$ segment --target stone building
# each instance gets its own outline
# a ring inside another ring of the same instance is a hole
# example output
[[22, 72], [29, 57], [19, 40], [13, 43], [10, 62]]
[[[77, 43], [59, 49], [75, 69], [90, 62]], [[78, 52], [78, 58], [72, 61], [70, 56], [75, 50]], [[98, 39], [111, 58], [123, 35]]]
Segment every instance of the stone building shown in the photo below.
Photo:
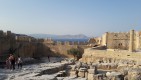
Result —
[[133, 51], [137, 51], [141, 49], [141, 31], [136, 31], [132, 30], [129, 32], [116, 32], [118, 33], [114, 32], [106, 32], [106, 33], [102, 35], [102, 37], [94, 39], [99, 42], [96, 42], [96, 43], [101, 45], [101, 46], [105, 45], [107, 48], [108, 49], [115, 49], [128, 50], [132, 52]]
[[101, 38], [102, 39], [101, 37], [94, 37], [96, 38], [91, 38], [88, 40], [88, 44], [89, 46], [93, 46], [93, 47], [101, 45], [101, 40], [102, 42]]

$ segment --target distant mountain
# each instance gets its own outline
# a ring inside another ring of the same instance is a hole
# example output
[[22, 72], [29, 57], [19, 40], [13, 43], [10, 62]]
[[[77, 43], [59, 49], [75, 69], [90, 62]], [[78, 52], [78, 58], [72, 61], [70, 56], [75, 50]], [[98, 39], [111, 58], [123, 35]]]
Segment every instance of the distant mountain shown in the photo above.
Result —
[[76, 35], [60, 35], [46, 34], [27, 34], [30, 36], [37, 38], [46, 38], [59, 39], [87, 39], [90, 38], [82, 34]]

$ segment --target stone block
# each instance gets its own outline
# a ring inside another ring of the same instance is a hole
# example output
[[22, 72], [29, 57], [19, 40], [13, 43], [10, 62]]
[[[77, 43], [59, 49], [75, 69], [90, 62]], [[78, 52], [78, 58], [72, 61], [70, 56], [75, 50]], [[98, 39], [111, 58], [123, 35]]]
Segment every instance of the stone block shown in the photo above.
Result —
[[117, 68], [117, 70], [118, 70], [122, 69], [127, 68], [128, 65], [126, 64], [119, 64]]
[[76, 65], [77, 68], [80, 68], [82, 66], [82, 62], [77, 62]]
[[141, 74], [140, 76], [141, 72], [141, 69], [139, 68], [134, 68], [128, 71], [128, 80], [140, 80], [141, 78]]
[[64, 77], [57, 77], [57, 80], [64, 80]]
[[46, 80], [57, 80], [57, 77], [55, 76], [49, 75], [51, 76], [47, 75], [49, 76], [42, 75], [43, 78], [46, 78]]
[[85, 72], [85, 77], [87, 80], [88, 76], [88, 72]]
[[138, 60], [136, 64], [136, 65], [141, 66], [141, 60]]
[[88, 73], [88, 80], [94, 80], [94, 74], [92, 74]]
[[84, 68], [89, 68], [88, 64], [86, 63], [82, 63], [81, 67]]
[[84, 78], [85, 76], [85, 72], [83, 72], [79, 71], [78, 74], [78, 76]]
[[94, 75], [94, 80], [103, 80], [103, 75], [101, 74], [98, 74]]
[[77, 71], [70, 71], [70, 76], [76, 76], [77, 74], [76, 75]]
[[87, 68], [81, 68], [80, 67], [79, 72], [86, 72], [87, 70]]
[[79, 76], [83, 78], [85, 77], [85, 72], [87, 72], [87, 68], [80, 68], [78, 73], [78, 77]]
[[96, 74], [96, 70], [94, 69], [88, 69], [88, 73], [91, 74]]
[[76, 69], [76, 65], [71, 65], [67, 66], [67, 69], [71, 69], [73, 71], [77, 70]]
[[117, 67], [117, 64], [113, 63], [102, 63], [98, 65], [98, 68], [101, 69], [108, 70], [113, 69], [117, 69], [118, 65]]
[[71, 77], [66, 77], [62, 80], [73, 80], [78, 77], [76, 76], [69, 76]]
[[108, 80], [110, 79], [111, 80], [123, 80], [124, 78], [120, 72], [107, 72], [106, 75]]

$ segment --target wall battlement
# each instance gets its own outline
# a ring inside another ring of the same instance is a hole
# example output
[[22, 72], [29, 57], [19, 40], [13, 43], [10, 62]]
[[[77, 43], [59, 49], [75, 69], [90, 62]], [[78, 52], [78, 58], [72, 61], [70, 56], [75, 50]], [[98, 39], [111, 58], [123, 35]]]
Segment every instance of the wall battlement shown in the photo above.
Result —
[[130, 52], [136, 51], [140, 49], [141, 49], [141, 31], [136, 31], [132, 30], [128, 32], [107, 32], [100, 37], [98, 38], [94, 38], [95, 42], [95, 44], [97, 44], [103, 46], [103, 45], [107, 47], [107, 49], [116, 49], [127, 50], [132, 51]]
[[5, 61], [7, 57], [8, 57], [10, 53], [12, 53], [16, 55], [20, 55], [22, 57], [29, 57], [38, 58], [48, 56], [48, 55], [53, 56], [58, 56], [69, 57], [73, 57], [67, 54], [67, 50], [71, 49], [72, 48], [77, 48], [78, 45], [82, 46], [83, 48], [88, 47], [84, 45], [87, 43], [83, 42], [85, 43], [77, 42], [56, 42], [51, 39], [37, 39], [33, 37], [21, 34], [17, 34], [10, 32], [12, 31], [3, 32], [1, 29], [0, 34], [0, 62], [3, 61]]

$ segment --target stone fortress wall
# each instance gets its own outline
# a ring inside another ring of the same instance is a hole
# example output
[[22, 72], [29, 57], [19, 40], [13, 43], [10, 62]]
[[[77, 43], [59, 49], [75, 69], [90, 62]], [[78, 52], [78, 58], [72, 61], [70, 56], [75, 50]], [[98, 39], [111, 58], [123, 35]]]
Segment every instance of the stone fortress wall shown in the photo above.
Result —
[[[140, 31], [136, 31], [132, 30], [129, 32], [121, 32], [117, 33], [107, 32], [101, 37], [95, 38], [93, 38], [95, 43], [95, 45], [102, 46], [106, 46], [107, 48], [102, 50], [95, 48], [98, 46], [90, 48], [84, 50], [84, 54], [83, 54], [81, 59], [79, 61], [83, 63], [88, 64], [88, 65], [97, 67], [98, 70], [102, 70], [107, 72], [103, 74], [109, 79], [104, 79], [107, 80], [118, 80], [117, 78], [121, 78], [119, 80], [136, 80], [141, 79], [141, 77], [139, 77], [141, 72], [141, 59], [140, 61], [141, 55], [141, 33]], [[93, 80], [102, 80], [100, 79], [93, 79], [96, 78], [97, 77], [93, 77], [94, 76], [96, 75], [100, 77], [98, 72], [98, 74], [92, 74], [93, 76], [91, 77], [92, 79]], [[113, 79], [110, 79], [111, 77]], [[120, 77], [119, 75], [120, 72]]]
[[64, 57], [74, 57], [72, 55], [68, 55], [67, 52], [69, 49], [74, 48], [80, 48], [78, 49], [82, 50], [83, 53], [84, 49], [89, 47], [88, 45], [87, 47], [87, 42], [80, 42], [76, 41], [78, 42], [64, 41], [65, 42], [58, 41], [54, 41], [51, 39], [44, 39], [43, 44], [48, 47], [49, 47], [52, 52], [56, 54], [54, 55], [58, 55], [59, 56], [60, 55]]
[[4, 52], [5, 52], [6, 49], [14, 46], [16, 41], [15, 41], [14, 37], [15, 39], [15, 35], [9, 31], [5, 32], [4, 33], [1, 29], [0, 32], [0, 54]]
[[106, 32], [106, 33], [101, 36], [103, 37], [92, 38], [95, 40], [95, 44], [102, 46], [106, 46], [108, 50], [109, 49], [117, 49], [126, 50], [133, 51], [137, 51], [141, 49], [141, 31], [136, 31], [132, 30], [129, 32]]
[[[106, 38], [105, 40], [107, 41], [104, 41], [102, 45], [106, 44], [104, 45], [106, 45], [108, 49], [126, 49], [126, 51], [129, 47], [130, 33], [109, 33], [107, 32], [104, 36], [104, 38]], [[105, 36], [106, 36], [107, 37], [105, 37]]]
[[141, 33], [139, 30], [138, 32], [133, 30], [129, 31], [131, 32], [123, 32], [115, 33], [107, 32], [101, 37], [97, 38], [93, 38], [96, 45], [102, 46], [106, 46], [108, 48], [104, 50], [99, 50], [94, 48], [96, 47], [86, 49], [85, 48], [84, 53], [81, 60], [79, 61], [85, 62], [90, 64], [91, 63], [96, 63], [100, 62], [105, 63], [113, 63], [117, 62], [118, 63], [126, 61], [128, 62], [126, 63], [135, 62], [131, 65], [138, 64], [140, 65], [141, 61], [140, 59], [141, 55], [141, 51], [140, 53], [141, 47]]
[[72, 48], [82, 47], [82, 49], [87, 47], [86, 44], [88, 43], [84, 42], [58, 42], [58, 41], [56, 42], [51, 39], [37, 39], [30, 36], [25, 35], [21, 34], [17, 34], [10, 32], [12, 31], [3, 32], [1, 29], [0, 34], [0, 58], [1, 58], [0, 60], [5, 60], [6, 56], [7, 56], [11, 53], [13, 53], [17, 55], [19, 55], [23, 57], [36, 57], [34, 58], [44, 57], [49, 55], [50, 56], [58, 56], [71, 57], [73, 57], [67, 54], [67, 50], [71, 49]]
[[[35, 57], [41, 56], [39, 55], [37, 55], [37, 50], [39, 50], [37, 43], [39, 43], [37, 42], [39, 41], [34, 38], [26, 35], [17, 34], [10, 32], [12, 31], [3, 32], [1, 29], [0, 34], [0, 61], [4, 61], [6, 58], [7, 57], [8, 57], [10, 53], [12, 53], [16, 55], [19, 55], [23, 57], [33, 57], [35, 53]], [[40, 55], [42, 56], [42, 54]]]
[[73, 41], [55, 41], [50, 38], [46, 38], [48, 39], [43, 39], [43, 43], [46, 44], [61, 45], [87, 45], [88, 42], [83, 41], [85, 42]]

